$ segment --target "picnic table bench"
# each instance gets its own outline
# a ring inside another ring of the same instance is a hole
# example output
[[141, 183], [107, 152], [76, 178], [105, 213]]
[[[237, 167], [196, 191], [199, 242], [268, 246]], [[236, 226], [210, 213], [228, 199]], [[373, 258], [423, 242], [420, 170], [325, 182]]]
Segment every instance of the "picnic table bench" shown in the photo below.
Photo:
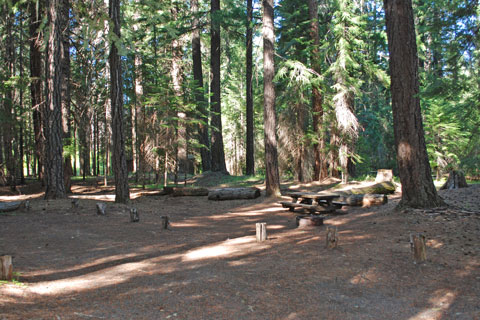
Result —
[[283, 201], [279, 203], [283, 206], [281, 207], [288, 208], [290, 212], [295, 210], [295, 208], [300, 208], [305, 209], [312, 214], [320, 213], [335, 213], [336, 209], [339, 209], [343, 206], [348, 204], [338, 201], [333, 200], [340, 197], [340, 194], [330, 193], [322, 193], [300, 192], [291, 192], [284, 195], [291, 197], [293, 201]]

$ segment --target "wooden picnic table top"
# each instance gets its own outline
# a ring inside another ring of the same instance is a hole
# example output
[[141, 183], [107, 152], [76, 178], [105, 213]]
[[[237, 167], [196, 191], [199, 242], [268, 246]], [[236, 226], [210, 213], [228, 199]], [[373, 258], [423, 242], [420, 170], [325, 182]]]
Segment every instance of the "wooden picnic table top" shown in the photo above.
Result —
[[330, 193], [323, 193], [303, 192], [290, 192], [285, 195], [294, 198], [314, 199], [317, 200], [331, 200], [333, 199], [341, 196], [340, 194]]

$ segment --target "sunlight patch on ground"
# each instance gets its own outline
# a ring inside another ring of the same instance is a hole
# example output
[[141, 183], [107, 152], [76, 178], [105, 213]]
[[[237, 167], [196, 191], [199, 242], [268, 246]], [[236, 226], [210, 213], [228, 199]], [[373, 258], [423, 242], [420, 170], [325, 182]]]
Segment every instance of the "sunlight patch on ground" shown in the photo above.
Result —
[[427, 246], [432, 248], [437, 249], [443, 246], [444, 244], [443, 242], [433, 239], [431, 239], [426, 242], [426, 244]]
[[247, 236], [234, 239], [229, 239], [222, 242], [216, 244], [210, 245], [197, 249], [191, 250], [184, 255], [183, 261], [193, 261], [206, 259], [228, 257], [232, 257], [253, 252], [262, 250], [269, 247], [268, 245], [257, 244], [255, 237], [251, 236]]
[[377, 273], [375, 267], [373, 267], [366, 271], [367, 272], [362, 272], [356, 275], [350, 279], [350, 283], [355, 285], [360, 284], [367, 284], [372, 282], [376, 282], [378, 279]]
[[431, 307], [426, 309], [418, 314], [408, 319], [409, 320], [438, 320], [442, 318], [442, 314], [448, 309], [453, 302], [456, 296], [454, 292], [447, 290], [437, 290], [434, 295], [429, 301], [431, 303]]
[[88, 200], [96, 200], [107, 201], [111, 202], [115, 201], [115, 195], [113, 195], [107, 194], [109, 195], [102, 194], [104, 195], [74, 195], [70, 196], [70, 198], [74, 198]]
[[42, 197], [44, 196], [44, 192], [39, 193], [24, 195], [14, 195], [4, 196], [0, 196], [0, 201], [10, 202], [15, 201], [22, 201], [37, 198]]
[[459, 271], [455, 271], [458, 276], [464, 277], [468, 276], [474, 272], [479, 270], [480, 268], [480, 260], [478, 259], [472, 258], [472, 260], [468, 262], [464, 269]]

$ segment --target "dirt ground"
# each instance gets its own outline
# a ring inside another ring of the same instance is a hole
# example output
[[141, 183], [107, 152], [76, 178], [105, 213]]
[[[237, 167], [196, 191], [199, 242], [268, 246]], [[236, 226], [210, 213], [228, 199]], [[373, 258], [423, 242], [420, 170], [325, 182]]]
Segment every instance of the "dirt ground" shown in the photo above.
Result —
[[[399, 194], [391, 195], [387, 205], [368, 208], [348, 207], [339, 215], [328, 217], [324, 226], [299, 229], [295, 227], [295, 214], [281, 207], [276, 199], [259, 198], [254, 200], [210, 201], [205, 197], [148, 196], [139, 190], [132, 191], [132, 205], [139, 209], [140, 223], [130, 223], [128, 207], [114, 203], [113, 190], [90, 186], [75, 186], [72, 197], [79, 198], [79, 208], [71, 208], [71, 200], [43, 201], [38, 190], [25, 188], [26, 195], [5, 195], [0, 197], [1, 202], [30, 198], [31, 209], [0, 214], [0, 254], [12, 254], [18, 282], [0, 284], [0, 319], [309, 319], [480, 319], [480, 184], [464, 189], [439, 192], [451, 207], [429, 210], [394, 211], [399, 199]], [[427, 236], [427, 263], [413, 264], [408, 236], [412, 232], [421, 232]], [[339, 247], [330, 251], [325, 246], [326, 226], [336, 226], [339, 231]], [[255, 242], [255, 222], [267, 222], [268, 241]], [[98, 201], [108, 201], [107, 216], [97, 216], [95, 206]], [[170, 216], [170, 230], [162, 230], [161, 216]]]

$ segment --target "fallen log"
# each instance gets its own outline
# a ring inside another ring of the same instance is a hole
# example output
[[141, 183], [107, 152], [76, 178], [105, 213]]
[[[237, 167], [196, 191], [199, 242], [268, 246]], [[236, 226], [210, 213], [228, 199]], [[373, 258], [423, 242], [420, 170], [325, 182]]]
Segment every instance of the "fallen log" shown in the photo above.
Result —
[[181, 196], [207, 196], [209, 193], [208, 189], [199, 187], [174, 187], [173, 189], [172, 196], [176, 197]]
[[300, 215], [296, 217], [296, 225], [299, 229], [300, 228], [311, 226], [319, 226], [323, 225], [324, 217], [308, 215]]
[[12, 202], [1, 202], [0, 205], [0, 212], [8, 212], [13, 211], [18, 209], [22, 206], [23, 202], [24, 201], [16, 201]]
[[354, 194], [392, 194], [395, 192], [396, 188], [395, 184], [391, 181], [378, 183], [369, 186], [356, 188], [352, 188], [351, 190], [341, 191], [336, 191], [335, 189], [335, 193]]
[[342, 196], [334, 200], [343, 203], [350, 206], [362, 206], [366, 207], [374, 205], [382, 205], [388, 203], [388, 198], [386, 194], [356, 194], [352, 195]]
[[260, 190], [257, 188], [223, 188], [211, 190], [208, 194], [208, 200], [224, 200], [247, 199], [254, 199], [260, 196]]

